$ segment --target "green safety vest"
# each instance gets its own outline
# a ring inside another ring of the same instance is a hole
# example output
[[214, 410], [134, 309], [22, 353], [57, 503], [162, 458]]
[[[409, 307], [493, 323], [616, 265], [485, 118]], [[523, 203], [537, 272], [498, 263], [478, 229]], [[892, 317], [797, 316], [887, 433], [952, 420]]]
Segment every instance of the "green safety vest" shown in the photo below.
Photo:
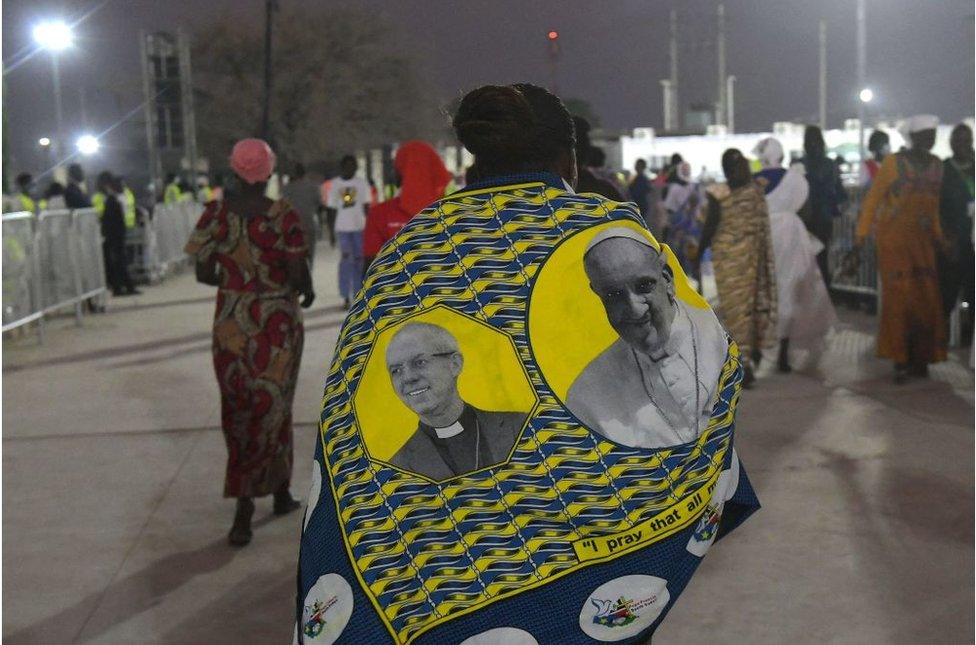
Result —
[[182, 192], [177, 183], [174, 182], [166, 186], [164, 193], [164, 204], [172, 204], [181, 200]]
[[94, 207], [98, 214], [99, 218], [101, 218], [103, 214], [105, 209], [106, 195], [100, 191], [93, 194], [91, 200], [93, 209]]
[[128, 188], [124, 188], [124, 220], [126, 228], [129, 229], [135, 228], [137, 218], [136, 199], [132, 190]]
[[19, 200], [22, 210], [31, 212], [32, 213], [36, 213], [36, 204], [34, 200], [28, 195], [23, 193], [19, 193], [18, 196]]

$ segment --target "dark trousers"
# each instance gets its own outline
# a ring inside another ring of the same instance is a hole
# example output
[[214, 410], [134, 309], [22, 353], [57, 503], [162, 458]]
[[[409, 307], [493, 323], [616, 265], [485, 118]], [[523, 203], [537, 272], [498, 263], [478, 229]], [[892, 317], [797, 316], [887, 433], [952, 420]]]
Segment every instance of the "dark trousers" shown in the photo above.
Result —
[[103, 239], [103, 255], [105, 266], [107, 283], [114, 293], [118, 293], [124, 290], [134, 291], [134, 285], [128, 273], [128, 262], [125, 244], [125, 236], [112, 235]]

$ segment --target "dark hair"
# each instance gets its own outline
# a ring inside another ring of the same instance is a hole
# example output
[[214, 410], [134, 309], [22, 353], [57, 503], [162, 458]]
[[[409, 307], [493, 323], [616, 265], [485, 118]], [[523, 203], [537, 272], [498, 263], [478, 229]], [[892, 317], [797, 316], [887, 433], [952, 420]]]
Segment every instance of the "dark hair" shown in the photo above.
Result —
[[674, 152], [670, 158], [670, 165], [675, 166], [683, 162], [684, 161], [682, 156], [680, 153]]
[[871, 134], [868, 141], [868, 151], [875, 152], [881, 149], [885, 144], [889, 144], [890, 140], [889, 136], [884, 132], [880, 130], [874, 130]]
[[637, 166], [641, 166], [646, 169], [647, 167], [647, 162], [642, 158], [638, 158], [635, 163], [635, 167]]
[[32, 181], [32, 175], [29, 173], [22, 173], [17, 176], [15, 180], [18, 186], [22, 188], [26, 188]]
[[84, 180], [84, 173], [81, 165], [77, 163], [73, 163], [68, 166], [68, 176], [75, 181], [79, 182]]
[[355, 156], [350, 154], [347, 154], [342, 157], [340, 161], [340, 166], [348, 164], [354, 164], [358, 166], [358, 162]]
[[45, 197], [49, 198], [55, 196], [64, 194], [65, 190], [64, 186], [60, 182], [52, 181], [49, 185], [45, 192]]
[[165, 175], [165, 184], [169, 184], [176, 180], [176, 174], [171, 172]]
[[593, 146], [591, 145], [588, 150], [587, 159], [589, 165], [595, 168], [600, 168], [604, 166], [606, 162], [606, 155], [603, 149], [598, 146]]
[[821, 157], [825, 155], [826, 151], [826, 146], [822, 131], [818, 126], [809, 125], [805, 127], [804, 136], [804, 151], [807, 157]]
[[576, 134], [573, 121], [560, 99], [541, 87], [524, 83], [508, 86], [483, 86], [468, 93], [462, 100], [452, 123], [459, 140], [477, 159], [468, 173], [476, 180], [495, 175], [549, 170], [560, 155], [576, 147]]
[[106, 187], [110, 186], [114, 188], [115, 182], [111, 172], [106, 170], [99, 173], [96, 179], [96, 186], [98, 190], [102, 190]]

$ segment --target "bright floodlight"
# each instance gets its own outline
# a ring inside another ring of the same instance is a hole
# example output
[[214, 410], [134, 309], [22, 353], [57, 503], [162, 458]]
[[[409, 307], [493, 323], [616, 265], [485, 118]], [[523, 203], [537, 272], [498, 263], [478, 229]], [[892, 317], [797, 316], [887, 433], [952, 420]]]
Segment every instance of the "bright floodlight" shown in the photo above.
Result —
[[42, 137], [38, 140], [38, 144], [43, 147], [45, 147], [50, 146], [51, 142], [50, 138], [46, 137]]
[[869, 88], [863, 88], [859, 93], [859, 99], [864, 103], [870, 103], [873, 99], [873, 91]]
[[33, 30], [33, 38], [39, 46], [45, 49], [53, 51], [60, 51], [70, 47], [73, 43], [73, 33], [71, 27], [63, 21], [57, 20], [43, 22], [35, 26]]
[[92, 155], [98, 152], [100, 148], [100, 143], [97, 138], [90, 134], [86, 134], [79, 137], [76, 142], [76, 146], [79, 152], [84, 155]]

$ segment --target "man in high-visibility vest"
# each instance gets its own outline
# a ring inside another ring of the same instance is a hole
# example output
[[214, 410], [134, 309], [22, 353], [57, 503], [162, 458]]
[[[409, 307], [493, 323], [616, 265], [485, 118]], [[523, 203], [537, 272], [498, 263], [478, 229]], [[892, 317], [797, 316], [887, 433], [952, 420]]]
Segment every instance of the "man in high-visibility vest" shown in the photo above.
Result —
[[16, 196], [21, 210], [30, 212], [36, 215], [37, 211], [37, 205], [30, 193], [33, 183], [32, 175], [28, 173], [22, 173], [16, 177], [16, 182], [19, 190]]
[[122, 193], [118, 196], [124, 211], [125, 228], [128, 230], [134, 229], [137, 224], [137, 201], [134, 193], [128, 185], [124, 178], [119, 177], [118, 182], [122, 189]]
[[169, 173], [166, 177], [163, 199], [164, 204], [168, 205], [177, 203], [181, 200], [183, 191], [181, 189], [177, 178], [174, 173]]
[[214, 192], [210, 185], [209, 178], [204, 174], [200, 174], [197, 179], [197, 197], [199, 202], [205, 204], [213, 200], [214, 198]]
[[96, 191], [91, 197], [91, 205], [97, 212], [100, 221], [104, 213], [107, 191], [106, 186], [114, 180], [111, 173], [107, 171], [103, 171], [96, 177]]

